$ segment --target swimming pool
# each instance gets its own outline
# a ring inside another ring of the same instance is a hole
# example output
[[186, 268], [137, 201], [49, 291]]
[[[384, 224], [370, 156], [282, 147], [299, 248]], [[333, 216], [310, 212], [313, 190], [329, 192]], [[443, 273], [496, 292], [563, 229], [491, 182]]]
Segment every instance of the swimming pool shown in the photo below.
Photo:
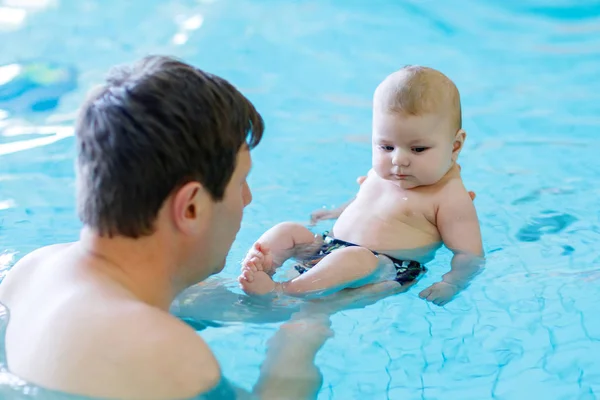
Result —
[[[443, 309], [424, 302], [416, 294], [447, 271], [450, 255], [442, 250], [426, 276], [410, 292], [388, 298], [368, 307], [336, 314], [333, 318], [335, 337], [327, 342], [316, 358], [325, 380], [318, 399], [595, 399], [600, 393], [600, 321], [596, 318], [600, 296], [600, 210], [600, 162], [597, 156], [600, 121], [600, 6], [596, 1], [581, 0], [576, 7], [563, 0], [493, 1], [458, 0], [451, 2], [371, 0], [274, 1], [227, 0], [122, 2], [118, 1], [0, 0], [0, 65], [54, 62], [77, 71], [76, 87], [59, 87], [60, 102], [46, 110], [32, 111], [36, 94], [6, 103], [0, 124], [0, 264], [9, 265], [38, 246], [77, 239], [79, 224], [74, 213], [72, 116], [87, 90], [115, 63], [130, 61], [149, 52], [173, 54], [233, 81], [257, 106], [268, 124], [265, 140], [254, 152], [254, 168], [250, 180], [254, 196], [222, 277], [235, 279], [240, 259], [256, 237], [281, 220], [306, 221], [314, 208], [340, 204], [355, 193], [355, 178], [370, 168], [370, 97], [376, 85], [387, 74], [405, 64], [424, 64], [440, 69], [456, 82], [462, 95], [467, 143], [460, 160], [468, 188], [474, 190], [488, 258], [487, 269], [470, 288]], [[277, 318], [262, 324], [259, 311], [253, 323], [229, 321], [200, 331], [215, 351], [227, 375], [248, 388], [255, 382], [267, 342], [280, 324]], [[239, 316], [253, 314], [232, 282], [224, 298], [235, 300]]]

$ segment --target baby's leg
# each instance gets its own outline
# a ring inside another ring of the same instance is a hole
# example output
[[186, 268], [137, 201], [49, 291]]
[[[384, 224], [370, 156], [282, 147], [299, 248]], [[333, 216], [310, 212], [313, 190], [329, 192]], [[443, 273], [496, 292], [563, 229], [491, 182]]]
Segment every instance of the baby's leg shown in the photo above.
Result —
[[299, 224], [290, 222], [285, 222], [277, 225], [265, 232], [256, 242], [247, 254], [242, 264], [242, 269], [252, 272], [263, 271], [270, 275], [288, 259], [296, 256], [300, 253], [305, 253], [309, 252], [316, 253], [320, 247], [320, 243], [316, 241], [313, 233], [305, 227]]
[[314, 294], [317, 295], [328, 295], [343, 289], [362, 286], [376, 281], [379, 275], [377, 271], [379, 264], [379, 259], [369, 250], [365, 248], [356, 246], [352, 246], [337, 250], [328, 255], [313, 267], [306, 272], [292, 280], [282, 284], [284, 293], [292, 295]]
[[[380, 275], [377, 271], [379, 264], [379, 259], [369, 250], [361, 247], [355, 246], [337, 250], [328, 255], [308, 271], [292, 280], [281, 284], [281, 291], [286, 294], [296, 296], [319, 296], [328, 295], [346, 288], [356, 287], [372, 283], [380, 279]], [[264, 294], [274, 291], [277, 284], [264, 272], [259, 271], [254, 274], [252, 281], [240, 282], [245, 292], [251, 294]]]

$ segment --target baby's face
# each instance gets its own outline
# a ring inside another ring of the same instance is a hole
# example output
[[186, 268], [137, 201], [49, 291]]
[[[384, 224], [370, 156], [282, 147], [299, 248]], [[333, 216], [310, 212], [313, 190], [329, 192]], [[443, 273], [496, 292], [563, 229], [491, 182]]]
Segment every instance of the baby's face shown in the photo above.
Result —
[[425, 185], [431, 185], [439, 181], [450, 169], [462, 144], [460, 139], [457, 147], [457, 132], [453, 132], [447, 117], [442, 115], [429, 114], [421, 116], [406, 116], [379, 111], [375, 111], [373, 118], [373, 167], [376, 173], [382, 178], [393, 182], [402, 188], [409, 189]]

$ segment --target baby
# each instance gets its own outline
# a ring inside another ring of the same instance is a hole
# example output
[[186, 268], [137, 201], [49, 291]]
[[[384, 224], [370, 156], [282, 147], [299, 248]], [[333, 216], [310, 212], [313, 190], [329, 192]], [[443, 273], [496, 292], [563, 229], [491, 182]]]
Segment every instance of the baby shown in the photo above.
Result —
[[[451, 269], [441, 280], [419, 293], [421, 297], [438, 305], [445, 305], [480, 270], [483, 258], [482, 242], [477, 214], [470, 195], [463, 185], [457, 160], [467, 135], [461, 126], [461, 108], [459, 92], [453, 82], [438, 70], [419, 66], [407, 66], [387, 77], [376, 89], [373, 102], [372, 153], [372, 168], [364, 180], [359, 180], [360, 188], [354, 199], [337, 210], [313, 214], [314, 220], [338, 218], [331, 231], [316, 236], [306, 227], [296, 223], [286, 222], [277, 225], [262, 235], [250, 250], [242, 263], [242, 272], [238, 280], [245, 293], [259, 295], [275, 291], [297, 296], [326, 295], [345, 288], [352, 288], [385, 280], [394, 280], [403, 285], [411, 284], [426, 270], [424, 264], [432, 260], [442, 244], [454, 252]], [[271, 275], [290, 257], [300, 262], [295, 268], [301, 275], [284, 283], [274, 282]]]

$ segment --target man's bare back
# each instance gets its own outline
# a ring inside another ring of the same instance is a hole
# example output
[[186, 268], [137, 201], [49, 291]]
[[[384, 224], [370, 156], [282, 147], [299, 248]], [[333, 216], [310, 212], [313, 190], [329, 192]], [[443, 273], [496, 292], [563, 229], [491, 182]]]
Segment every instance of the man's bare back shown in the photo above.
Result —
[[216, 360], [203, 340], [181, 321], [139, 300], [124, 287], [118, 284], [98, 260], [91, 259], [83, 254], [76, 243], [45, 247], [30, 254], [13, 267], [0, 287], [0, 302], [10, 310], [10, 322], [6, 335], [7, 360], [11, 371], [26, 380], [46, 388], [81, 394], [94, 393], [97, 397], [158, 399], [173, 398], [190, 398], [214, 387], [220, 380], [220, 370]]

